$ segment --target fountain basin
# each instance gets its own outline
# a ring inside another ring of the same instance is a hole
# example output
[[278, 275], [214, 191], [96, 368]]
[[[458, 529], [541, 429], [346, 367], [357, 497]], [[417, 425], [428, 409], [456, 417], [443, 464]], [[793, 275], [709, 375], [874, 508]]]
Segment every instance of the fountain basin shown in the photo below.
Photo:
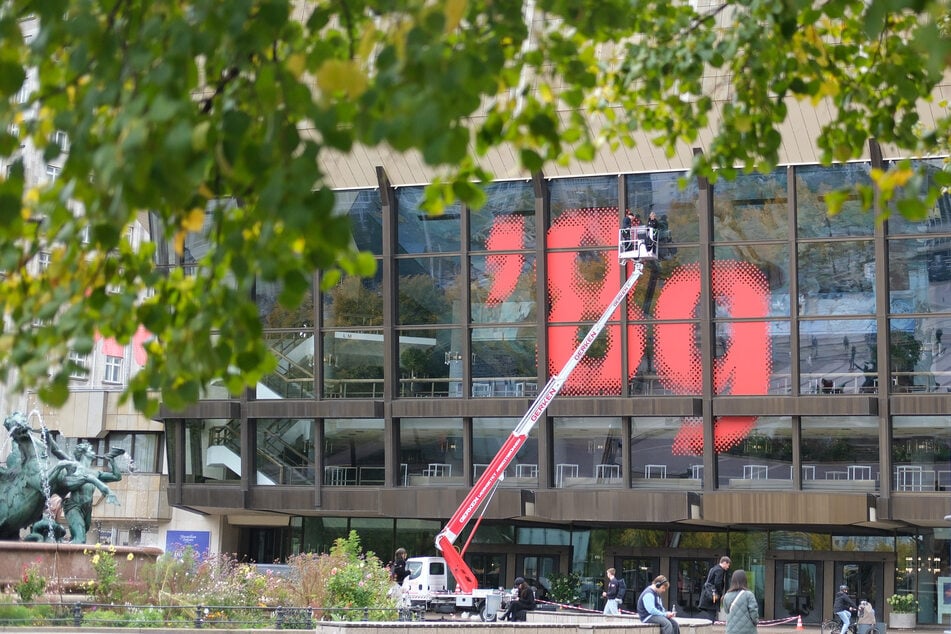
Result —
[[[83, 584], [96, 580], [96, 574], [91, 559], [97, 548], [95, 544], [80, 544], [0, 541], [0, 587], [11, 586], [21, 581], [24, 570], [35, 563], [40, 574], [47, 579], [47, 592], [84, 592]], [[99, 550], [112, 552], [117, 564], [119, 578], [125, 581], [137, 581], [143, 565], [154, 562], [164, 552], [158, 547], [118, 546], [113, 547], [100, 545]]]

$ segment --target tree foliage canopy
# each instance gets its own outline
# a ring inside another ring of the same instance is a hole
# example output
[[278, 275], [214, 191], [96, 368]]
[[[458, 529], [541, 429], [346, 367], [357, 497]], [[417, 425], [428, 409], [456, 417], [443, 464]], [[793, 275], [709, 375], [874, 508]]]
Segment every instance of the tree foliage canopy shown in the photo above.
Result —
[[[427, 201], [434, 212], [457, 199], [478, 206], [484, 195], [474, 183], [490, 179], [479, 158], [500, 145], [512, 147], [527, 171], [570, 159], [589, 160], [606, 146], [631, 143], [643, 131], [668, 152], [697, 141], [701, 130], [713, 128], [712, 140], [694, 162], [695, 173], [713, 178], [776, 165], [789, 100], [807, 100], [828, 107], [835, 117], [814, 141], [822, 162], [859, 158], [870, 137], [914, 155], [946, 153], [949, 118], [924, 126], [916, 108], [945, 77], [951, 48], [945, 25], [948, 0], [737, 0], [714, 6], [674, 0], [526, 0], [522, 3], [481, 0], [348, 0], [336, 3], [277, 0], [7, 0], [0, 11], [0, 156], [10, 167], [0, 184], [0, 301], [6, 318], [0, 338], [0, 375], [56, 406], [68, 397], [71, 352], [89, 353], [98, 334], [128, 343], [140, 325], [154, 336], [146, 345], [149, 362], [128, 387], [137, 408], [152, 414], [159, 398], [174, 408], [195, 401], [209, 381], [220, 378], [235, 394], [273, 368], [250, 291], [255, 280], [280, 283], [282, 305], [296, 307], [309, 288], [312, 270], [322, 270], [327, 287], [345, 274], [371, 274], [374, 260], [353, 250], [345, 219], [333, 215], [333, 197], [319, 166], [322, 152], [348, 152], [358, 144], [416, 151], [447, 174], [430, 188]], [[201, 231], [211, 201], [233, 196], [241, 205], [214, 208], [208, 248], [192, 273], [156, 270], [153, 243], [133, 248], [123, 237], [142, 211], [152, 211], [179, 256], [187, 234]], [[56, 181], [40, 183], [17, 158], [22, 144], [31, 144], [51, 161], [64, 151], [58, 130], [66, 133], [70, 150]], [[883, 199], [916, 177], [906, 164], [872, 177]], [[931, 202], [915, 198], [897, 207], [907, 216], [921, 216]], [[710, 93], [703, 78], [715, 75], [728, 84], [727, 100]], [[45, 270], [31, 264], [42, 251], [50, 256]], [[39, 26], [28, 40], [21, 34], [29, 24]]]

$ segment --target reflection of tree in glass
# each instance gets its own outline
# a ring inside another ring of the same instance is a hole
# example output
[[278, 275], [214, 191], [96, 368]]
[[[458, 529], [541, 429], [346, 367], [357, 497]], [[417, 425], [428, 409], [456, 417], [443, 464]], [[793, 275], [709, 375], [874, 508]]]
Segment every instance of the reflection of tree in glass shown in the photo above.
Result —
[[899, 373], [896, 377], [896, 385], [911, 385], [915, 382], [913, 373], [920, 357], [922, 346], [912, 333], [892, 329], [891, 334], [890, 363], [892, 372]]
[[717, 183], [714, 205], [715, 231], [718, 241], [774, 239], [785, 236], [787, 224], [787, 196], [785, 175], [778, 172], [767, 174], [741, 175], [732, 183]]
[[345, 277], [338, 285], [329, 291], [332, 301], [332, 325], [339, 326], [359, 326], [382, 325], [383, 321], [383, 300], [382, 293], [376, 288], [368, 288], [367, 283], [373, 281], [355, 277]]
[[399, 278], [399, 323], [404, 324], [428, 324], [446, 322], [450, 311], [450, 303], [447, 299], [442, 289], [438, 288], [433, 277], [421, 275], [413, 275]]

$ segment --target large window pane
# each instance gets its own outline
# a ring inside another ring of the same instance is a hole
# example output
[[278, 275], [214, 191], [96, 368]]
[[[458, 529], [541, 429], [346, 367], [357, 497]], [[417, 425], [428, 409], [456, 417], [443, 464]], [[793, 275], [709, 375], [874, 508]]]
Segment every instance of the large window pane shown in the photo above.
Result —
[[315, 339], [311, 331], [297, 331], [293, 332], [266, 332], [262, 335], [277, 360], [277, 369], [264, 376], [256, 386], [255, 395], [256, 399], [301, 399], [314, 397], [314, 369]]
[[951, 416], [895, 416], [892, 422], [892, 457], [894, 472], [894, 491], [951, 491]]
[[140, 472], [150, 472], [157, 473], [161, 472], [162, 467], [160, 458], [161, 434], [155, 433], [135, 433], [133, 436], [133, 443], [132, 458], [134, 461], [134, 470]]
[[531, 254], [512, 253], [486, 256], [473, 256], [470, 261], [471, 320], [475, 323], [515, 323], [528, 321], [534, 322], [536, 318], [536, 295], [535, 258]]
[[[702, 488], [702, 432], [699, 420], [676, 417], [637, 417], [632, 420], [630, 448], [631, 456], [632, 484], [634, 488], [685, 488], [691, 490], [698, 490]], [[696, 442], [690, 444], [686, 452], [680, 450], [675, 456], [673, 452], [674, 439], [688, 426], [688, 433], [693, 430]]]
[[263, 328], [295, 328], [308, 329], [313, 327], [315, 318], [314, 307], [314, 296], [312, 290], [308, 290], [303, 299], [301, 305], [291, 311], [285, 308], [278, 302], [282, 288], [280, 284], [263, 282], [259, 280], [255, 285], [255, 297]]
[[646, 261], [642, 277], [631, 292], [628, 305], [630, 319], [642, 319], [646, 316], [658, 318], [673, 318], [667, 315], [661, 316], [656, 315], [657, 301], [661, 295], [670, 298], [675, 294], [683, 295], [682, 300], [678, 297], [668, 301], [668, 305], [674, 304], [680, 307], [679, 317], [693, 317], [696, 309], [696, 300], [693, 294], [681, 284], [676, 290], [665, 293], [664, 289], [669, 283], [680, 281], [680, 276], [685, 274], [689, 275], [696, 270], [699, 259], [699, 249], [695, 247], [687, 247], [661, 246], [659, 250], [659, 261]]
[[457, 329], [437, 329], [399, 330], [400, 397], [461, 397], [464, 358], [462, 352], [463, 330]]
[[717, 420], [716, 431], [720, 452], [717, 456], [719, 481], [719, 486], [723, 488], [747, 490], [752, 489], [788, 489], [792, 487], [793, 472], [792, 461], [793, 448], [791, 419], [787, 417], [744, 417]]
[[458, 252], [460, 248], [461, 224], [461, 205], [457, 203], [445, 209], [443, 213], [438, 215], [431, 215], [419, 207], [423, 199], [424, 187], [401, 187], [396, 191], [397, 205], [397, 229], [398, 253], [421, 253]]
[[890, 319], [890, 349], [889, 353], [892, 390], [899, 393], [945, 391], [951, 383], [951, 367], [943, 349], [943, 327], [949, 324], [948, 320], [928, 318], [917, 319], [909, 318]]
[[323, 338], [323, 354], [322, 361], [324, 385], [323, 394], [325, 398], [382, 398], [384, 376], [383, 369], [384, 337], [381, 330], [349, 330], [324, 333]]
[[[473, 418], [473, 445], [472, 450], [473, 480], [478, 479], [492, 460], [519, 422], [518, 418], [484, 418]], [[534, 426], [525, 442], [505, 471], [505, 477], [499, 486], [533, 486], [538, 484], [538, 454], [537, 427]]]
[[400, 474], [404, 485], [415, 486], [433, 486], [460, 485], [464, 483], [463, 462], [464, 451], [462, 420], [453, 418], [422, 418], [399, 420], [400, 456]]
[[870, 163], [848, 163], [850, 164], [827, 166], [799, 166], [795, 168], [797, 201], [797, 235], [803, 238], [824, 238], [850, 236], [870, 236], [874, 233], [875, 219], [874, 213], [870, 210], [863, 209], [860, 199], [855, 196], [849, 196], [837, 213], [832, 216], [829, 212], [828, 195], [835, 191], [853, 188], [857, 184], [869, 184]]
[[397, 262], [398, 275], [399, 323], [405, 325], [448, 323], [462, 323], [464, 315], [461, 311], [460, 301], [461, 297], [460, 257], [428, 257], [426, 258], [404, 259]]
[[823, 241], [819, 242], [801, 243], [798, 248], [799, 268], [798, 282], [799, 286], [799, 311], [802, 316], [818, 316], [874, 314], [876, 297], [874, 282], [875, 260], [873, 243], [869, 241]]
[[951, 295], [948, 291], [951, 284], [951, 237], [929, 237], [910, 239], [893, 239], [888, 242], [889, 256], [889, 268], [890, 300], [893, 312], [951, 312]]
[[535, 397], [539, 386], [536, 359], [536, 329], [532, 327], [496, 327], [476, 329], [472, 330], [472, 396], [477, 397]]
[[346, 213], [350, 222], [351, 232], [354, 243], [359, 250], [368, 251], [376, 255], [382, 255], [382, 204], [378, 188], [366, 190], [335, 190], [335, 213]]
[[610, 242], [596, 239], [593, 234], [585, 237], [594, 241], [584, 244], [584, 246], [597, 246], [612, 245], [616, 244], [621, 218], [618, 209], [618, 178], [613, 176], [599, 176], [595, 177], [564, 178], [549, 181], [551, 215], [550, 219], [553, 226], [567, 220], [575, 223], [577, 219], [587, 218], [593, 221], [602, 211], [615, 221], [612, 230], [604, 234], [604, 238], [610, 238]]
[[336, 286], [322, 294], [322, 318], [324, 327], [357, 326], [355, 327], [381, 326], [383, 322], [383, 304], [382, 267], [378, 266], [375, 276], [368, 278], [345, 275]]
[[621, 467], [623, 460], [623, 439], [621, 435], [621, 420], [617, 418], [591, 418], [559, 417], [554, 419], [553, 432], [554, 484], [557, 488], [605, 486], [623, 486]]
[[[791, 279], [789, 249], [786, 244], [762, 244], [756, 245], [747, 244], [740, 246], [719, 246], [714, 249], [714, 272], [715, 284], [714, 291], [717, 295], [718, 314], [725, 310], [738, 311], [736, 297], [741, 293], [751, 299], [763, 299], [763, 306], [770, 316], [786, 317], [790, 315], [789, 283]], [[768, 295], [762, 297], [762, 291], [766, 291]], [[727, 313], [723, 316], [739, 316]]]
[[241, 421], [232, 419], [186, 419], [184, 423], [185, 427], [185, 461], [184, 468], [185, 482], [207, 484], [222, 483], [237, 484], [241, 478], [241, 458], [240, 453]]
[[853, 320], [812, 320], [800, 322], [799, 342], [800, 368], [799, 391], [804, 394], [843, 394], [876, 393], [878, 389], [876, 330], [874, 319]]
[[[897, 211], [893, 209], [889, 217], [888, 230], [889, 235], [913, 235], [930, 234], [935, 235], [951, 233], [951, 196], [946, 194], [939, 197], [928, 216], [920, 220], [909, 220]], [[912, 165], [924, 174], [924, 178], [919, 181], [914, 181], [919, 187], [906, 187], [898, 191], [896, 195], [896, 202], [903, 197], [923, 198], [930, 187], [934, 187], [934, 181], [931, 175], [945, 169], [945, 159], [929, 159], [931, 160], [912, 161]], [[947, 244], [947, 240], [935, 240], [936, 246], [941, 243]]]
[[313, 430], [313, 421], [309, 419], [261, 419], [256, 422], [256, 450], [255, 454], [256, 484], [261, 485], [313, 485], [315, 476]]
[[684, 188], [680, 187], [679, 179], [684, 178], [686, 173], [678, 172], [629, 175], [625, 177], [627, 196], [625, 207], [633, 210], [645, 223], [651, 211], [656, 212], [661, 232], [661, 242], [669, 241], [673, 243], [696, 242], [699, 238], [699, 229], [697, 203], [699, 198], [697, 180], [692, 178]]
[[876, 416], [851, 416], [847, 417], [802, 417], [801, 422], [801, 457], [803, 473], [803, 488], [856, 492], [877, 490], [879, 481], [879, 424]]
[[721, 179], [716, 182], [714, 189], [714, 240], [719, 242], [728, 241], [753, 241], [786, 239], [789, 234], [787, 202], [787, 179], [785, 169], [779, 169], [769, 174], [742, 174], [732, 181]]
[[383, 486], [385, 478], [384, 441], [384, 421], [380, 419], [328, 419], [324, 421], [323, 473], [323, 484], [329, 486], [350, 486], [354, 485]]
[[472, 251], [495, 250], [531, 250], [535, 248], [536, 240], [535, 195], [531, 181], [496, 181], [485, 186], [487, 201], [483, 207], [469, 212], [470, 232], [470, 247]]
[[[788, 322], [772, 322], [764, 320], [736, 320], [732, 321], [716, 321], [715, 326], [715, 338], [713, 343], [714, 379], [714, 390], [717, 395], [745, 395], [786, 394], [791, 392], [789, 354]], [[696, 381], [700, 380], [698, 372]]]

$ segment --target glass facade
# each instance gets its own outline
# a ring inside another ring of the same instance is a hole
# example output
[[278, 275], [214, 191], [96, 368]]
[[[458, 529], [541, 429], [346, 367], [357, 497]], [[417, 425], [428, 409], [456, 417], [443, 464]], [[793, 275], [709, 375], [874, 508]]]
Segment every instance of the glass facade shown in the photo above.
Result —
[[[349, 216], [356, 245], [376, 256], [379, 266], [371, 279], [344, 277], [328, 291], [316, 289], [295, 312], [280, 308], [280, 289], [261, 284], [255, 290], [264, 329], [279, 366], [248, 394], [257, 416], [168, 419], [169, 480], [183, 485], [248, 483], [311, 496], [299, 507], [302, 520], [287, 529], [290, 552], [322, 548], [352, 528], [386, 560], [396, 546], [434, 555], [432, 539], [459, 500], [480, 477], [547, 383], [562, 369], [633, 269], [617, 257], [618, 228], [625, 209], [657, 220], [658, 258], [642, 262], [644, 273], [567, 378], [551, 411], [537, 417], [501, 481], [509, 522], [489, 519], [479, 529], [467, 558], [483, 584], [509, 583], [514, 575], [571, 570], [582, 576], [582, 603], [597, 609], [604, 568], [615, 565], [633, 589], [655, 573], [677, 580], [677, 602], [688, 615], [696, 612], [703, 575], [722, 553], [730, 553], [771, 617], [817, 621], [831, 610], [832, 589], [842, 583], [883, 605], [886, 594], [904, 588], [920, 598], [919, 623], [938, 623], [940, 579], [951, 579], [950, 532], [928, 513], [951, 489], [951, 363], [943, 336], [951, 324], [951, 196], [943, 196], [922, 221], [877, 217], [841, 189], [870, 182], [871, 164], [803, 165], [714, 183], [711, 190], [677, 172], [496, 182], [486, 187], [487, 203], [476, 211], [458, 204], [433, 217], [421, 209], [423, 187], [339, 192], [336, 210]], [[743, 500], [736, 512], [756, 519], [704, 523], [715, 511], [704, 495]], [[678, 515], [674, 521], [632, 518], [631, 502]], [[426, 510], [413, 519], [389, 505], [392, 496]], [[822, 508], [795, 516], [795, 499], [822, 500]], [[379, 506], [346, 513], [377, 488]], [[775, 508], [760, 509], [765, 495], [791, 496]], [[844, 523], [835, 518], [843, 508], [854, 514]], [[656, 505], [655, 491], [676, 503]], [[839, 213], [829, 214], [830, 201], [842, 201]]]

